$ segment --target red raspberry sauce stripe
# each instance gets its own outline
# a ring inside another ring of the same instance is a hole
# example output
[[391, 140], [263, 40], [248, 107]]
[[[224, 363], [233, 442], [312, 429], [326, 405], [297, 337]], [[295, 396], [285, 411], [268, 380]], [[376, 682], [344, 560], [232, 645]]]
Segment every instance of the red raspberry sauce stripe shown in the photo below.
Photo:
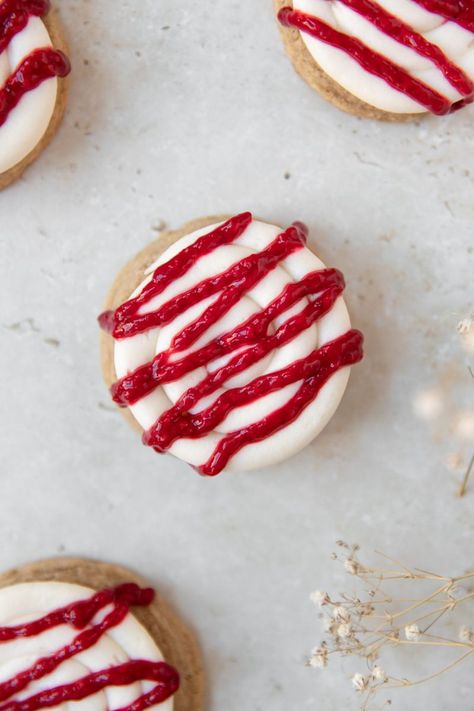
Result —
[[91, 598], [76, 602], [54, 611], [35, 621], [11, 627], [0, 627], [0, 644], [19, 638], [32, 637], [62, 624], [70, 624], [79, 629], [84, 628], [100, 610], [112, 603], [125, 604], [129, 606], [135, 605], [148, 605], [153, 601], [154, 593], [152, 589], [141, 589], [136, 584], [128, 583], [112, 588], [103, 590], [94, 594]]
[[471, 95], [474, 90], [474, 84], [464, 71], [448, 58], [438, 46], [430, 42], [397, 17], [389, 12], [372, 0], [338, 0], [342, 3], [368, 20], [376, 27], [390, 37], [409, 49], [414, 50], [417, 54], [430, 60], [441, 72], [453, 87], [464, 97]]
[[219, 247], [233, 242], [243, 234], [252, 221], [252, 213], [246, 212], [232, 218], [209, 233], [201, 237], [170, 260], [156, 269], [151, 280], [144, 288], [138, 296], [129, 300], [117, 308], [115, 312], [106, 312], [99, 316], [99, 323], [103, 329], [111, 332], [115, 339], [126, 338], [154, 327], [153, 323], [148, 324], [149, 319], [148, 315], [141, 317], [137, 316], [139, 310], [153, 298], [163, 292], [172, 282], [186, 274], [200, 258], [209, 254]]
[[258, 254], [253, 254], [237, 263], [233, 268], [235, 275], [234, 280], [224, 290], [215, 302], [206, 309], [204, 313], [175, 336], [171, 345], [174, 351], [183, 351], [189, 348], [206, 331], [236, 304], [240, 301], [241, 297], [250, 290], [290, 255], [304, 247], [306, 238], [296, 227], [292, 226], [276, 238], [269, 247]]
[[48, 630], [61, 625], [69, 624], [79, 629], [87, 627], [98, 612], [112, 604], [112, 609], [101, 622], [82, 631], [67, 645], [55, 652], [38, 660], [29, 668], [0, 684], [0, 702], [8, 702], [0, 705], [0, 711], [32, 711], [86, 698], [109, 686], [127, 685], [140, 680], [157, 681], [157, 686], [150, 692], [141, 696], [131, 705], [125, 707], [120, 711], [139, 711], [166, 700], [179, 689], [179, 674], [166, 663], [135, 660], [88, 675], [74, 682], [42, 691], [21, 701], [7, 700], [22, 691], [32, 682], [41, 679], [55, 671], [65, 661], [96, 645], [102, 636], [110, 629], [119, 625], [127, 615], [131, 606], [147, 606], [154, 600], [153, 589], [142, 589], [134, 583], [126, 583], [111, 589], [102, 590], [85, 600], [81, 600], [54, 611], [36, 620], [17, 626], [0, 628], [0, 643], [17, 639], [37, 636]]
[[50, 4], [48, 0], [4, 0], [0, 4], [0, 53], [6, 50], [15, 35], [21, 32], [26, 26], [31, 16], [43, 17], [49, 12]]
[[[313, 366], [315, 373], [306, 378], [296, 393], [284, 406], [273, 412], [267, 417], [236, 432], [223, 437], [216, 447], [210, 459], [200, 467], [196, 467], [197, 471], [203, 475], [212, 477], [221, 473], [232, 457], [245, 446], [264, 440], [295, 421], [306, 408], [315, 398], [329, 378], [342, 367], [352, 365], [360, 361], [362, 357], [362, 333], [352, 330], [313, 353], [314, 361]], [[277, 375], [284, 380], [285, 371], [282, 375]]]
[[[327, 280], [323, 286], [322, 279], [323, 272], [314, 272], [296, 284], [289, 284], [281, 295], [265, 309], [223, 336], [215, 339], [203, 349], [202, 358], [209, 362], [244, 346], [249, 346], [244, 353], [240, 353], [225, 365], [209, 375], [207, 379], [184, 393], [174, 406], [184, 410], [190, 410], [202, 398], [211, 394], [229, 379], [249, 368], [273, 349], [284, 345], [327, 313], [343, 290], [344, 284], [342, 274], [336, 270], [326, 270], [334, 275], [327, 275]], [[306, 295], [321, 292], [319, 296], [308, 304], [303, 311], [285, 321], [272, 336], [267, 334], [268, 328], [272, 321]], [[316, 283], [316, 276], [320, 280], [318, 286], [311, 290], [311, 285]]]
[[111, 613], [106, 616], [102, 622], [85, 630], [75, 637], [72, 642], [49, 656], [42, 657], [27, 669], [21, 672], [14, 678], [0, 684], [0, 702], [4, 701], [23, 690], [33, 681], [38, 680], [55, 671], [62, 663], [97, 644], [102, 636], [110, 629], [121, 623], [129, 611], [127, 605], [115, 605]]
[[186, 327], [176, 338], [178, 345], [172, 345], [169, 351], [161, 353], [150, 363], [140, 367], [120, 380], [112, 386], [112, 395], [115, 402], [121, 406], [128, 406], [137, 402], [147, 395], [161, 383], [175, 380], [203, 363], [193, 354], [177, 363], [167, 364], [173, 352], [187, 348], [250, 290], [289, 255], [303, 247], [302, 235], [294, 226], [280, 235], [263, 251], [245, 258], [223, 273], [202, 282], [194, 288], [180, 295], [157, 311], [148, 314], [154, 324], [167, 323], [184, 310], [226, 287], [223, 293], [194, 323]]
[[428, 11], [441, 16], [450, 21], [454, 22], [474, 34], [474, 3], [470, 0], [413, 0], [419, 5]]
[[317, 18], [294, 10], [290, 7], [286, 7], [279, 10], [278, 17], [282, 25], [294, 27], [325, 43], [343, 51], [354, 59], [369, 73], [382, 79], [393, 88], [407, 96], [436, 115], [444, 115], [450, 112], [452, 104], [449, 100], [419, 80], [413, 77], [403, 68], [393, 63], [387, 58], [371, 49], [358, 39], [345, 34], [335, 29]]
[[[197, 385], [184, 393], [174, 406], [164, 413], [150, 430], [143, 435], [144, 443], [163, 453], [178, 439], [186, 437], [195, 438], [202, 437], [222, 422], [232, 409], [257, 399], [274, 388], [278, 380], [273, 372], [251, 381], [245, 386], [228, 391], [205, 410], [193, 415], [189, 411], [202, 399], [212, 394], [229, 379], [242, 372], [260, 360], [273, 350], [286, 344], [308, 328], [330, 310], [338, 297], [342, 292], [342, 287], [331, 287], [323, 292], [319, 298], [309, 303], [303, 311], [287, 320], [273, 335], [253, 338], [253, 344], [243, 353], [238, 354], [220, 369], [208, 375]], [[284, 371], [288, 373], [296, 371], [292, 364]], [[261, 383], [265, 384], [267, 391], [261, 389]], [[213, 426], [209, 426], [212, 419]]]
[[10, 113], [27, 93], [36, 88], [46, 80], [53, 77], [65, 77], [70, 71], [69, 61], [62, 52], [49, 48], [42, 48], [34, 51], [28, 55], [9, 78], [4, 86], [0, 91], [0, 127], [5, 123]]
[[177, 672], [164, 662], [153, 662], [141, 660], [136, 660], [99, 671], [81, 678], [74, 682], [40, 692], [21, 701], [13, 701], [0, 705], [0, 711], [37, 711], [44, 708], [50, 708], [71, 701], [78, 701], [89, 697], [110, 686], [123, 686], [146, 680], [158, 683], [153, 691], [143, 695], [132, 704], [122, 707], [121, 711], [138, 711], [154, 704], [162, 703], [175, 693], [179, 687], [179, 678]]

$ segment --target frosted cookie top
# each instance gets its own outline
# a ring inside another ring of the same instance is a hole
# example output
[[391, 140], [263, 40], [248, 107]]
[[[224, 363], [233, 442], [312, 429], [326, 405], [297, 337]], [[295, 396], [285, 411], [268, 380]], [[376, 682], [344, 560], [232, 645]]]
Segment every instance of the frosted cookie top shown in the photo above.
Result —
[[47, 130], [55, 109], [58, 96], [58, 77], [65, 77], [70, 71], [69, 62], [62, 52], [53, 49], [50, 36], [42, 18], [49, 12], [49, 2], [45, 0], [0, 0], [0, 174], [7, 172], [30, 154], [41, 141]]
[[387, 112], [403, 114], [430, 112], [441, 115], [462, 107], [474, 99], [474, 3], [462, 0], [294, 0], [291, 7], [283, 8], [278, 15], [282, 24], [299, 28], [304, 43], [316, 62], [326, 74], [354, 96], [372, 106]]
[[306, 227], [296, 222], [286, 230], [253, 219], [250, 213], [243, 213], [223, 223], [207, 227], [179, 239], [149, 268], [143, 282], [121, 307], [100, 317], [100, 324], [115, 337], [115, 370], [119, 380], [111, 389], [116, 403], [129, 409], [144, 431], [144, 442], [159, 452], [168, 451], [210, 477], [224, 470], [234, 471], [255, 469], [284, 460], [306, 446], [323, 428], [335, 412], [347, 384], [350, 366], [362, 358], [362, 336], [352, 329], [343, 299], [344, 279], [336, 269], [327, 269], [306, 246]]
[[114, 708], [123, 711], [140, 711], [146, 708], [155, 708], [161, 711], [173, 711], [172, 697], [179, 685], [179, 677], [176, 671], [164, 662], [161, 652], [147, 631], [129, 611], [130, 607], [150, 604], [154, 594], [151, 589], [141, 589], [133, 583], [97, 592], [81, 586], [59, 582], [31, 582], [0, 589], [0, 697], [5, 708], [32, 711], [44, 708], [73, 708], [78, 711], [107, 711]]

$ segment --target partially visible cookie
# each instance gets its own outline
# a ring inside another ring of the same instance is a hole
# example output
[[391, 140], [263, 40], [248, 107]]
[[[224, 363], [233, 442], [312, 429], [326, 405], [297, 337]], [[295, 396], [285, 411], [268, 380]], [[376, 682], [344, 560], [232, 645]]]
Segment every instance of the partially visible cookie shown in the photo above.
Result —
[[[17, 692], [32, 699], [30, 709], [38, 708], [39, 695], [49, 694], [50, 702], [46, 705], [52, 709], [73, 698], [79, 711], [82, 699], [86, 705], [90, 696], [97, 693], [97, 708], [140, 708], [144, 695], [155, 694], [153, 708], [162, 711], [202, 711], [204, 678], [200, 651], [193, 635], [162, 598], [151, 590], [143, 579], [129, 570], [118, 565], [73, 558], [57, 558], [25, 565], [0, 575], [0, 643], [15, 639], [14, 658], [9, 659], [6, 648], [2, 655], [2, 667], [9, 678], [13, 678], [26, 668], [33, 677], [31, 670], [39, 657], [51, 660], [44, 666], [45, 674], [36, 673], [35, 680], [28, 680], [26, 685], [16, 688], [6, 701], [14, 702]], [[23, 626], [24, 621], [32, 623], [30, 631]], [[69, 646], [74, 639], [75, 648]]]
[[50, 0], [0, 0], [0, 191], [20, 177], [28, 166], [39, 156], [54, 136], [64, 115], [67, 99], [67, 76], [70, 71], [70, 64], [66, 54], [67, 49], [56, 11], [50, 11]]
[[[400, 15], [391, 15], [380, 2], [357, 0], [273, 0], [286, 50], [296, 70], [309, 85], [337, 108], [360, 117], [389, 122], [407, 122], [433, 113], [442, 115], [470, 103], [474, 95], [474, 22], [472, 17], [435, 15], [440, 4], [436, 0], [408, 1], [400, 9]], [[449, 57], [442, 49], [452, 46]]]

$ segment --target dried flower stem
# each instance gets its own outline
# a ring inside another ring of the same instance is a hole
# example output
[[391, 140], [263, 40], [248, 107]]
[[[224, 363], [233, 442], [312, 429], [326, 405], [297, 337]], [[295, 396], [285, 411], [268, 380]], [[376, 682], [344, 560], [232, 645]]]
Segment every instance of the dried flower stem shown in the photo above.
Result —
[[[308, 664], [313, 667], [324, 668], [328, 665], [329, 658], [335, 655], [350, 656], [365, 659], [369, 674], [355, 673], [351, 682], [361, 699], [360, 711], [367, 711], [368, 705], [381, 690], [397, 689], [422, 684], [447, 672], [474, 654], [474, 631], [467, 625], [461, 626], [458, 639], [451, 639], [448, 631], [452, 622], [452, 613], [469, 601], [474, 601], [474, 591], [472, 587], [463, 590], [458, 586], [474, 579], [474, 571], [453, 578], [417, 568], [411, 569], [385, 556], [395, 566], [379, 568], [362, 564], [358, 558], [358, 546], [350, 546], [339, 540], [338, 545], [345, 552], [341, 555], [333, 554], [332, 558], [341, 562], [348, 574], [362, 582], [365, 588], [365, 595], [343, 593], [340, 599], [334, 599], [326, 592], [317, 591], [310, 596], [314, 603], [330, 612], [324, 623], [329, 638], [314, 650]], [[379, 660], [391, 647], [408, 648], [415, 646], [427, 651], [441, 649], [460, 652], [455, 659], [428, 676], [413, 680], [387, 674], [379, 664]], [[434, 585], [435, 589], [425, 596], [410, 595], [399, 598], [389, 594], [388, 586], [409, 586], [415, 594], [421, 584]]]
[[464, 497], [467, 491], [468, 484], [472, 473], [474, 469], [474, 453], [473, 453], [467, 470], [460, 488], [459, 493], [459, 497]]
[[452, 662], [433, 674], [418, 680], [412, 682], [408, 682], [408, 684], [406, 680], [400, 680], [400, 684], [391, 684], [386, 686], [386, 689], [391, 689], [400, 688], [408, 686], [415, 686], [423, 684], [432, 680], [449, 671], [454, 668], [468, 657], [474, 654], [474, 649], [471, 649], [456, 659]]

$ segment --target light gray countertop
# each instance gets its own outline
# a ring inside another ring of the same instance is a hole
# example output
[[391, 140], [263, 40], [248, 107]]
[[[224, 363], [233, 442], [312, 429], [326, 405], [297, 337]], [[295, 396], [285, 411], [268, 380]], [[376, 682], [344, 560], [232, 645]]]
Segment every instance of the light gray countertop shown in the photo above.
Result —
[[[465, 366], [454, 328], [472, 302], [474, 145], [473, 108], [441, 120], [430, 119], [410, 125], [381, 125], [346, 116], [325, 103], [297, 77], [283, 51], [269, 0], [200, 0], [63, 1], [60, 7], [71, 45], [74, 70], [68, 115], [55, 141], [22, 181], [0, 195], [0, 353], [1, 395], [0, 568], [59, 553], [97, 557], [131, 565], [158, 585], [199, 632], [208, 669], [211, 711], [334, 711], [358, 706], [340, 663], [322, 674], [304, 667], [305, 654], [320, 640], [320, 627], [307, 596], [315, 588], [342, 588], [329, 556], [338, 537], [362, 544], [370, 557], [375, 547], [409, 563], [454, 574], [474, 565], [474, 491], [462, 501], [455, 497], [455, 480], [443, 464], [450, 442], [434, 442], [430, 428], [413, 416], [413, 396], [453, 361]], [[96, 316], [117, 269], [152, 238], [157, 225], [179, 226], [190, 218], [246, 210], [283, 226], [298, 218], [310, 226], [313, 245], [325, 261], [344, 270], [348, 285], [346, 295], [354, 325], [366, 333], [366, 360], [355, 371], [337, 416], [315, 443], [291, 461], [266, 471], [205, 481], [171, 457], [160, 458], [140, 445], [139, 439], [111, 406], [100, 375]], [[395, 697], [395, 708], [472, 711], [473, 669], [467, 669]]]

